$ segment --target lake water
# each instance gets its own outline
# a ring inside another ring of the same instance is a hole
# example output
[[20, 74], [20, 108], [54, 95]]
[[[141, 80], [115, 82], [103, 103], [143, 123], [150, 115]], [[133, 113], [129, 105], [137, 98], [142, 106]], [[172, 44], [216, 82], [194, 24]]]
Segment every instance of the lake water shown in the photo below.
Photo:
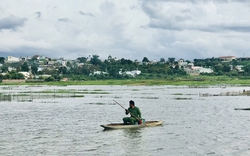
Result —
[[[250, 90], [250, 87], [230, 87], [222, 88], [218, 87], [198, 88], [190, 88], [183, 86], [179, 87], [169, 86], [69, 86], [65, 87], [47, 86], [12, 86], [10, 90], [6, 85], [0, 88], [1, 93], [10, 93], [14, 92], [19, 93], [24, 91], [32, 93], [36, 91], [51, 90], [78, 90], [90, 91], [82, 97], [71, 98], [73, 97], [55, 98], [51, 97], [39, 99], [33, 99], [29, 101], [0, 101], [0, 155], [16, 155], [20, 156], [25, 155], [46, 155], [50, 156], [57, 155], [79, 155], [90, 156], [94, 155], [111, 156], [115, 155], [130, 156], [136, 155], [153, 156], [208, 156], [243, 156], [250, 155], [250, 111], [246, 111], [234, 110], [234, 108], [245, 108], [250, 107], [249, 96], [218, 96], [200, 97], [199, 94], [204, 93], [217, 94], [223, 92]], [[164, 120], [163, 125], [156, 127], [148, 127], [139, 129], [127, 130], [112, 130], [104, 131], [100, 125], [109, 123], [122, 122], [122, 118], [125, 117], [124, 110], [112, 101], [115, 100], [125, 107], [128, 107], [129, 100], [134, 100], [136, 105], [140, 108], [144, 118], [147, 120]]]

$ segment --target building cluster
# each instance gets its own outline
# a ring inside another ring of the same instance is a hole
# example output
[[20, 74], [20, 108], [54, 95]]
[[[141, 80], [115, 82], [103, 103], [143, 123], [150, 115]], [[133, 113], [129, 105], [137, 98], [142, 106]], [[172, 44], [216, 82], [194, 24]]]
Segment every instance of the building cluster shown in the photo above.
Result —
[[[36, 55], [31, 58], [32, 57], [22, 57], [18, 58], [18, 57], [9, 56], [5, 59], [5, 63], [10, 63], [23, 62], [31, 60], [31, 59], [36, 60], [37, 64], [38, 64], [38, 68], [37, 72], [43, 71], [46, 70], [53, 70], [60, 67], [64, 67], [69, 68], [67, 65], [69, 62], [71, 65], [78, 66], [83, 66], [84, 64], [85, 63], [80, 63], [76, 60], [65, 60], [64, 58], [54, 59], [49, 58], [44, 56]], [[141, 74], [141, 71], [137, 69], [136, 70], [128, 71], [123, 72], [122, 70], [118, 73], [121, 75], [127, 75], [133, 77], [137, 76], [137, 75]], [[34, 78], [38, 78], [37, 76], [32, 74], [30, 69], [30, 71], [28, 72], [23, 72], [25, 71], [18, 72], [24, 75], [25, 79]], [[90, 73], [90, 76], [95, 75], [108, 74], [107, 72], [101, 71], [92, 71], [94, 72]], [[16, 69], [16, 68], [9, 66], [8, 68], [8, 72], [15, 71]], [[45, 77], [49, 77], [52, 75], [43, 75], [45, 74], [39, 76]], [[4, 75], [8, 73], [1, 73], [1, 70], [0, 72], [3, 76]], [[3, 64], [0, 64], [0, 68], [2, 65]], [[29, 68], [31, 68], [30, 66]]]
[[[6, 63], [12, 64], [13, 63], [23, 62], [27, 62], [33, 59], [34, 61], [35, 59], [38, 66], [37, 72], [47, 70], [54, 70], [56, 66], [57, 67], [65, 66], [65, 68], [68, 61], [67, 61], [62, 58], [56, 59], [52, 59], [44, 56], [36, 55], [31, 58], [32, 57], [16, 57], [10, 56], [6, 57], [5, 62]], [[36, 77], [36, 75], [32, 75], [31, 70], [28, 72], [23, 71], [17, 72], [23, 74], [26, 80], [27, 79]], [[14, 67], [10, 66], [8, 68], [8, 72], [14, 71], [18, 70]], [[48, 77], [52, 75], [50, 75], [41, 75], [44, 77]], [[2, 71], [0, 71], [1, 74], [4, 75], [8, 73], [2, 73]], [[4, 65], [0, 64], [0, 67]], [[31, 69], [30, 65], [29, 68], [30, 69]]]
[[[68, 63], [73, 64], [76, 66], [80, 66], [84, 63], [80, 63], [76, 60], [66, 60], [62, 58], [56, 59], [52, 59], [44, 56], [36, 55], [31, 58], [32, 57], [24, 57], [16, 58], [18, 57], [9, 56], [5, 59], [5, 63], [9, 63], [22, 62], [28, 61], [32, 59], [37, 61], [38, 67], [38, 73], [39, 71], [48, 70], [54, 70], [55, 68], [62, 67], [70, 68], [66, 66]], [[179, 59], [178, 62], [178, 66], [186, 71], [187, 74], [192, 75], [198, 75], [201, 73], [211, 73], [214, 71], [210, 68], [206, 68], [199, 66], [194, 66], [194, 63], [190, 62], [187, 62], [183, 59]], [[127, 75], [133, 77], [137, 76], [137, 75], [141, 74], [141, 71], [137, 69], [136, 70], [128, 71], [122, 71], [122, 68], [119, 73], [121, 75]], [[236, 59], [236, 57], [232, 56], [223, 56], [218, 58], [221, 60], [224, 61], [231, 61]], [[19, 73], [23, 74], [26, 79], [35, 77], [30, 73], [32, 72], [21, 72]], [[103, 71], [93, 71], [90, 75], [94, 75], [109, 74]], [[242, 71], [243, 66], [241, 65], [235, 67], [238, 71]], [[16, 70], [16, 69], [12, 67], [8, 67], [8, 71]], [[146, 63], [153, 64], [158, 62], [155, 60], [153, 61], [148, 62]], [[51, 75], [42, 75], [45, 77], [49, 77]], [[177, 65], [173, 64], [173, 67]], [[6, 73], [0, 73], [4, 75]], [[138, 63], [142, 63], [144, 62], [140, 62]], [[2, 64], [0, 64], [1, 68]], [[231, 68], [233, 68], [232, 65]]]
[[183, 69], [188, 73], [186, 74], [193, 75], [199, 75], [201, 73], [211, 73], [214, 71], [210, 68], [206, 68], [199, 66], [195, 66], [193, 65], [195, 64], [186, 62], [182, 59], [181, 59], [179, 60], [178, 61], [178, 65], [179, 67], [183, 67]]
[[[213, 69], [209, 68], [205, 68], [201, 66], [195, 66], [193, 65], [195, 64], [186, 62], [182, 59], [178, 60], [178, 65], [179, 67], [183, 67], [183, 69], [188, 73], [186, 74], [193, 75], [200, 75], [200, 73], [212, 73], [214, 72]], [[234, 60], [236, 60], [238, 59], [234, 56], [222, 56], [217, 59], [219, 59], [223, 62], [230, 62]], [[233, 70], [233, 68], [239, 71], [239, 72], [243, 72], [244, 71], [243, 68], [245, 66], [241, 65], [236, 65], [234, 68], [233, 65], [229, 65], [231, 70]]]

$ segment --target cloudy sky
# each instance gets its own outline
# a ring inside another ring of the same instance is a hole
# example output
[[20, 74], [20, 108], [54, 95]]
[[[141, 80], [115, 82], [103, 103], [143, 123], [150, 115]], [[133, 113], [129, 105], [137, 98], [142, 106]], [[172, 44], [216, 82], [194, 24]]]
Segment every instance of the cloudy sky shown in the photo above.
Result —
[[1, 0], [0, 7], [0, 57], [13, 56], [32, 56], [37, 54], [55, 58], [62, 57], [71, 59], [75, 59], [79, 57], [86, 57], [90, 55], [98, 55], [103, 59], [107, 59], [110, 54], [113, 57], [136, 60], [137, 59], [141, 61], [145, 56], [150, 60], [159, 60], [163, 58], [167, 59], [171, 57], [178, 59], [182, 58], [191, 61], [196, 58], [207, 58], [223, 56], [250, 57], [250, 0], [91, 0]]

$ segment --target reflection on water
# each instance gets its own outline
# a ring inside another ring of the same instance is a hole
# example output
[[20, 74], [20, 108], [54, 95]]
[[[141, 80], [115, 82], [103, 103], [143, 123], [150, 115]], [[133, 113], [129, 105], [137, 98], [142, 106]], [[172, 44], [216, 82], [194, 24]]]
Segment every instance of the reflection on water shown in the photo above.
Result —
[[[238, 111], [233, 108], [249, 108], [248, 97], [221, 97], [217, 96], [205, 97], [199, 97], [199, 93], [206, 93], [215, 94], [221, 92], [222, 88], [198, 88], [159, 86], [73, 86], [62, 87], [39, 86], [18, 86], [12, 87], [12, 91], [16, 93], [20, 91], [28, 91], [41, 92], [45, 90], [87, 90], [96, 94], [84, 94], [84, 97], [75, 98], [69, 97], [61, 98], [45, 97], [41, 99], [34, 99], [31, 101], [0, 101], [0, 155], [97, 155], [147, 155], [145, 156], [165, 155], [178, 156], [183, 155], [187, 156], [200, 155], [250, 155], [249, 145], [250, 126], [249, 117], [249, 111]], [[129, 129], [104, 131], [100, 124], [107, 124], [107, 121], [114, 123], [121, 122], [125, 111], [113, 102], [114, 99], [126, 107], [129, 100], [133, 99], [142, 112], [142, 116], [148, 121], [153, 120], [164, 120], [164, 125], [156, 127], [147, 127], [139, 129]], [[228, 87], [222, 90], [227, 92], [239, 91], [244, 89], [237, 87]], [[6, 94], [9, 92], [7, 88], [0, 87], [1, 93]], [[245, 87], [243, 88], [249, 91], [249, 88]], [[95, 91], [103, 91], [98, 94]]]
[[125, 129], [123, 130], [124, 134], [123, 132], [124, 136], [125, 137], [129, 139], [137, 139], [142, 137], [141, 133], [141, 129]]

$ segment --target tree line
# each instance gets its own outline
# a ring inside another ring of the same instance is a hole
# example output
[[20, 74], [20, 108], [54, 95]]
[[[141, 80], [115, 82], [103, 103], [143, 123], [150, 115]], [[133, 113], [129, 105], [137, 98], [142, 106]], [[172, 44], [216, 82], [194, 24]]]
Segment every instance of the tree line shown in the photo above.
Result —
[[[0, 79], [24, 79], [23, 75], [17, 72], [23, 71], [30, 72], [34, 75], [38, 75], [37, 79], [43, 79], [46, 81], [50, 81], [59, 80], [66, 77], [72, 80], [105, 79], [132, 79], [130, 78], [145, 79], [159, 78], [170, 79], [176, 77], [187, 76], [183, 66], [179, 66], [177, 61], [173, 58], [168, 58], [166, 61], [163, 57], [158, 61], [152, 62], [146, 57], [143, 58], [142, 61], [132, 60], [123, 58], [119, 59], [113, 58], [112, 56], [108, 56], [108, 58], [103, 61], [101, 61], [98, 55], [93, 55], [89, 57], [79, 57], [75, 60], [67, 61], [66, 66], [59, 63], [56, 63], [52, 66], [47, 67], [42, 70], [38, 70], [40, 64], [47, 65], [49, 60], [38, 60], [34, 57], [28, 60], [19, 62], [11, 63], [5, 62], [5, 57], [0, 57], [0, 64], [2, 64], [1, 69], [2, 73], [8, 73], [4, 75], [0, 73]], [[226, 75], [227, 76], [249, 76], [250, 72], [250, 61], [247, 59], [233, 60], [229, 62], [226, 62], [218, 58], [209, 58], [205, 59], [194, 59], [192, 63], [196, 66], [200, 66], [213, 69], [214, 73], [201, 73], [201, 75], [216, 76]], [[140, 70], [141, 74], [134, 77], [124, 74], [120, 74], [133, 70]], [[237, 70], [237, 65], [241, 65], [244, 66], [242, 71]], [[39, 77], [41, 75], [46, 75], [52, 75], [48, 78]], [[101, 74], [94, 74], [95, 71], [101, 71]], [[16, 68], [9, 73], [9, 68], [10, 68]], [[184, 60], [188, 63], [192, 62], [188, 60]]]

